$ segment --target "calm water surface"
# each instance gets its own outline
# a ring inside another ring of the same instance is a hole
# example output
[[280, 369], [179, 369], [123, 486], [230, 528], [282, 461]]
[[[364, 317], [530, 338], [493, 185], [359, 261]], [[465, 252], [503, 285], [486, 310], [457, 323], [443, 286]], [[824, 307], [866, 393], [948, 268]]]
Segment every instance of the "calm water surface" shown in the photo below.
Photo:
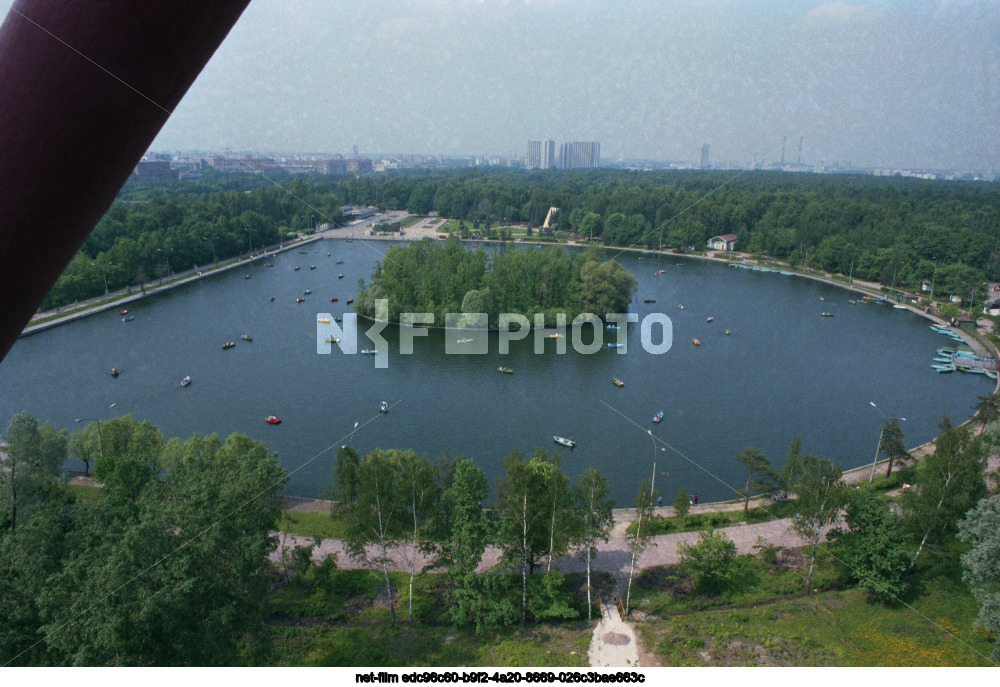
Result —
[[[657, 484], [668, 501], [681, 485], [705, 500], [729, 499], [746, 478], [733, 458], [744, 446], [758, 446], [779, 465], [793, 436], [802, 435], [804, 452], [823, 454], [849, 468], [872, 461], [882, 419], [868, 401], [903, 418], [906, 443], [912, 447], [932, 438], [943, 413], [964, 421], [978, 395], [990, 392], [993, 383], [981, 376], [940, 375], [929, 368], [936, 349], [950, 341], [931, 332], [926, 321], [911, 313], [873, 305], [850, 305], [847, 291], [802, 279], [667, 256], [620, 255], [617, 259], [639, 279], [633, 310], [639, 317], [658, 309], [673, 321], [674, 345], [664, 356], [643, 352], [636, 324], [629, 327], [627, 355], [605, 349], [594, 355], [556, 354], [555, 341], [545, 341], [546, 354], [533, 355], [531, 339], [513, 343], [509, 355], [499, 356], [495, 333], [487, 355], [445, 355], [443, 331], [416, 341], [414, 355], [400, 356], [396, 331], [387, 327], [388, 369], [377, 369], [371, 356], [316, 355], [316, 315], [320, 312], [342, 313], [389, 243], [336, 240], [279, 255], [271, 268], [261, 264], [213, 277], [128, 305], [136, 320], [123, 324], [116, 309], [19, 340], [0, 367], [0, 423], [23, 409], [62, 428], [79, 429], [74, 418], [109, 418], [128, 413], [150, 420], [169, 436], [240, 432], [267, 442], [292, 475], [286, 492], [315, 497], [330, 483], [335, 448], [348, 440], [355, 421], [363, 424], [351, 441], [362, 452], [378, 447], [411, 448], [434, 457], [440, 450], [473, 457], [493, 482], [504, 456], [515, 446], [526, 454], [538, 447], [564, 453], [563, 465], [571, 477], [594, 464], [611, 480], [613, 498], [625, 506], [650, 471], [654, 450], [647, 428], [679, 452], [657, 453]], [[552, 435], [572, 436], [579, 443], [572, 453], [552, 443]], [[284, 418], [281, 426], [267, 426], [262, 419], [272, 413]], [[513, 377], [497, 373], [498, 364], [516, 369]], [[384, 399], [395, 405], [380, 417], [378, 405]], [[186, 390], [178, 386], [184, 374], [195, 380]], [[650, 422], [658, 409], [666, 414], [661, 425]], [[118, 380], [107, 374], [112, 364], [122, 371]], [[303, 304], [294, 302], [307, 289], [314, 290]], [[612, 376], [626, 381], [622, 390], [611, 385]], [[220, 344], [231, 339], [238, 345], [224, 352]], [[253, 335], [252, 344], [238, 340], [243, 331]], [[358, 348], [372, 345], [361, 333]]]

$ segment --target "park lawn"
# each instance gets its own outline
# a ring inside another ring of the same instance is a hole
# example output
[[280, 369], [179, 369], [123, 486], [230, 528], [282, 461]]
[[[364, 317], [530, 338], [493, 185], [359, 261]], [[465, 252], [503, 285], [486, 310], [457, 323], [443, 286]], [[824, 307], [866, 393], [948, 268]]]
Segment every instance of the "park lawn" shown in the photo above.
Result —
[[[772, 502], [768, 500], [745, 511], [741, 510], [710, 513], [691, 514], [683, 518], [677, 516], [669, 517], [656, 517], [644, 522], [643, 527], [648, 527], [652, 536], [671, 533], [694, 531], [699, 531], [708, 528], [720, 528], [743, 523], [760, 523], [776, 519], [792, 517], [795, 513], [794, 501]], [[629, 533], [634, 532], [635, 524], [631, 523], [628, 528]]]
[[272, 664], [287, 666], [356, 666], [389, 667], [424, 666], [481, 666], [494, 667], [586, 666], [592, 628], [584, 622], [491, 630], [477, 635], [474, 630], [456, 629], [449, 626], [402, 623], [395, 629], [386, 623], [375, 626], [342, 626], [308, 625], [271, 627]]
[[409, 576], [404, 573], [391, 573], [390, 578], [396, 593], [397, 628], [392, 627], [381, 573], [364, 570], [338, 570], [327, 573], [313, 566], [302, 581], [294, 580], [275, 590], [270, 597], [270, 615], [267, 622], [273, 664], [303, 666], [581, 666], [585, 666], [593, 624], [582, 621], [503, 628], [477, 634], [474, 629], [456, 628], [447, 623], [443, 615], [442, 588], [443, 576], [439, 574], [418, 574], [414, 581], [414, 623], [409, 624]]
[[331, 517], [330, 513], [314, 511], [287, 511], [282, 511], [278, 527], [278, 531], [309, 538], [334, 539], [343, 539], [347, 533], [344, 523]]
[[[972, 666], [991, 665], [988, 658], [994, 640], [973, 627], [979, 606], [963, 582], [955, 553], [924, 563], [909, 580], [911, 588], [902, 603], [890, 606], [868, 600], [860, 589], [839, 587], [842, 569], [829, 553], [822, 553], [818, 559], [813, 586], [821, 591], [810, 596], [802, 595], [802, 571], [770, 572], [762, 577], [754, 589], [713, 600], [691, 596], [679, 599], [662, 599], [668, 595], [642, 590], [652, 615], [635, 625], [646, 649], [665, 665], [703, 665]], [[706, 608], [716, 601], [729, 601], [729, 608]]]
[[98, 497], [101, 492], [101, 488], [97, 486], [79, 485], [70, 484], [66, 485], [66, 489], [79, 500], [89, 501]]
[[419, 215], [409, 215], [400, 221], [401, 228], [408, 228], [413, 226], [425, 218]]

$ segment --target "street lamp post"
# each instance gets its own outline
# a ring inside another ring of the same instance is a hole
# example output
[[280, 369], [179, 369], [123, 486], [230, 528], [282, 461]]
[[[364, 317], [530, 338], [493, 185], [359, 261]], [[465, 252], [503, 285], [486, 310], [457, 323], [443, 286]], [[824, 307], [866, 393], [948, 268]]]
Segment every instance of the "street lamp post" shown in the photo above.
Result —
[[[882, 439], [884, 435], [884, 431], [889, 419], [885, 414], [875, 403], [870, 401], [870, 405], [877, 410], [882, 417], [883, 421], [876, 449], [869, 480], [869, 484], [872, 483], [878, 456], [881, 450]], [[899, 417], [899, 420], [906, 421], [906, 417]]]
[[168, 275], [172, 275], [172, 271], [169, 262], [169, 252], [174, 249], [157, 249], [158, 252], [164, 253], [168, 270]]
[[[652, 476], [651, 485], [651, 498], [655, 489], [656, 463], [656, 440], [651, 430], [647, 430], [647, 432], [651, 438], [653, 446]], [[665, 452], [667, 448], [660, 448], [661, 451]]]
[[106, 276], [106, 270], [105, 266], [99, 263], [93, 262], [90, 264], [93, 266], [97, 266], [101, 269], [104, 280], [106, 292], [106, 296], [109, 296], [109, 291], [108, 284]]
[[99, 447], [102, 459], [104, 458], [103, 449], [103, 444], [101, 435], [100, 424], [100, 420], [96, 418], [80, 418], [75, 420], [76, 423], [87, 421], [88, 422], [93, 421], [97, 423], [98, 434], [99, 438]]
[[249, 228], [245, 228], [245, 230], [248, 234], [249, 238], [249, 243], [250, 249], [249, 254], [251, 258], [253, 253], [252, 246], [252, 232]]
[[[206, 237], [203, 237], [203, 241], [209, 242], [212, 248], [213, 254], [213, 260], [216, 266], [218, 266], [218, 262], [215, 248], [214, 244], [214, 240], [211, 240]], [[216, 239], [219, 237], [215, 237]]]

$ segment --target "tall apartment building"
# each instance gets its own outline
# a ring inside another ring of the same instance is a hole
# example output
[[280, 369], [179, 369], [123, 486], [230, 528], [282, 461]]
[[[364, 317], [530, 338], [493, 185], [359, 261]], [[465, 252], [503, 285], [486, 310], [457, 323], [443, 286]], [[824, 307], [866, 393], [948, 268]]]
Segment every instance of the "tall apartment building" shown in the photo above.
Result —
[[555, 165], [555, 143], [552, 139], [542, 141], [528, 141], [527, 168], [552, 169]]
[[709, 157], [710, 147], [708, 143], [704, 143], [701, 148], [701, 152], [700, 169], [709, 169]]
[[600, 159], [600, 142], [581, 142], [577, 141], [563, 143], [560, 148], [559, 166], [564, 169], [577, 168], [585, 168], [598, 167]]

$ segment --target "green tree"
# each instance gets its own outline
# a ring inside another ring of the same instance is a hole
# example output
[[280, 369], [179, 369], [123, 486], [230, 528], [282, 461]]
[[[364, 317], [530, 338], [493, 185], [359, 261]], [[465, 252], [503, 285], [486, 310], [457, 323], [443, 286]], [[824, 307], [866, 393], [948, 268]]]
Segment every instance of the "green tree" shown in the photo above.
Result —
[[0, 454], [0, 523], [14, 535], [20, 522], [26, 521], [50, 499], [55, 479], [66, 457], [67, 440], [65, 431], [57, 431], [48, 424], [39, 425], [38, 421], [28, 413], [22, 412], [12, 417], [8, 424], [5, 435], [7, 440], [6, 455]]
[[591, 582], [592, 560], [596, 554], [598, 542], [608, 541], [613, 523], [613, 513], [614, 503], [608, 496], [608, 483], [596, 466], [590, 466], [577, 480], [573, 494], [575, 507], [579, 515], [580, 526], [577, 530], [572, 543], [581, 551], [586, 563], [588, 610], [588, 621], [592, 613]]
[[778, 478], [771, 463], [766, 458], [760, 449], [753, 447], [747, 447], [740, 452], [736, 458], [748, 471], [748, 477], [745, 488], [738, 491], [744, 499], [744, 511], [748, 509], [749, 501], [755, 491], [766, 493], [772, 493], [776, 488]]
[[695, 579], [698, 590], [708, 596], [714, 596], [725, 590], [732, 582], [736, 573], [737, 551], [735, 543], [726, 537], [724, 533], [713, 530], [703, 530], [699, 535], [697, 542], [691, 545], [682, 542], [677, 549], [681, 559], [678, 569], [682, 572], [691, 574]]
[[146, 463], [155, 471], [164, 466], [161, 461], [165, 443], [162, 432], [148, 421], [139, 421], [130, 414], [102, 422], [100, 429], [103, 451], [94, 468], [94, 477], [99, 481], [104, 481], [104, 475], [115, 470], [114, 463], [125, 458], [134, 458]]
[[673, 502], [674, 512], [681, 520], [682, 525], [684, 523], [691, 508], [691, 500], [686, 488], [682, 486], [679, 490]]
[[964, 568], [963, 580], [972, 587], [980, 609], [976, 624], [986, 632], [994, 634], [995, 642], [991, 657], [995, 661], [1000, 661], [1000, 495], [979, 501], [959, 524], [959, 538], [972, 545], [972, 549], [961, 556], [961, 562]]
[[890, 477], [895, 460], [903, 464], [911, 459], [910, 454], [906, 451], [903, 439], [903, 433], [898, 418], [894, 418], [885, 422], [879, 447], [880, 453], [887, 456], [888, 462], [886, 477]]
[[782, 489], [786, 494], [796, 493], [803, 471], [801, 449], [801, 437], [796, 437], [792, 439], [789, 451], [786, 455], [784, 463], [779, 474], [779, 482]]
[[418, 456], [412, 451], [407, 451], [398, 455], [402, 493], [406, 504], [407, 517], [411, 526], [411, 557], [409, 588], [409, 622], [413, 621], [413, 587], [418, 546], [418, 531], [429, 521], [437, 507], [436, 501], [437, 493], [433, 466], [427, 458]]
[[956, 530], [958, 521], [987, 491], [984, 477], [985, 449], [983, 441], [972, 435], [967, 427], [949, 427], [950, 423], [942, 421], [943, 432], [935, 441], [935, 452], [927, 457], [914, 478], [913, 487], [903, 495], [902, 508], [907, 523], [916, 536], [920, 536], [920, 542], [907, 570], [912, 569], [928, 541], [933, 542]]
[[906, 593], [907, 585], [902, 579], [908, 563], [907, 536], [897, 515], [893, 513], [886, 498], [867, 485], [860, 489], [847, 491], [847, 507], [845, 513], [846, 532], [836, 532], [836, 538], [845, 548], [844, 562], [860, 588], [870, 597], [887, 603], [897, 601]]
[[[383, 572], [392, 625], [396, 624], [394, 596], [389, 574], [390, 548], [404, 537], [407, 505], [401, 495], [403, 491], [398, 467], [400, 460], [398, 451], [377, 449], [365, 455], [356, 473], [356, 482], [353, 487], [354, 501], [341, 504], [341, 512], [347, 527], [345, 538], [346, 549], [352, 558]], [[375, 557], [370, 556], [366, 548], [371, 545], [376, 546]]]
[[636, 563], [651, 543], [651, 536], [649, 526], [644, 531], [642, 526], [652, 518], [657, 493], [653, 490], [650, 480], [643, 480], [635, 500], [634, 524], [635, 528], [633, 532], [627, 535], [627, 547], [631, 560], [625, 607], [625, 613], [628, 614], [630, 607], [630, 594]]
[[843, 483], [841, 467], [821, 457], [807, 454], [803, 459], [803, 472], [797, 493], [796, 506], [796, 514], [793, 518], [792, 528], [811, 545], [810, 563], [805, 582], [807, 593], [811, 593], [811, 580], [819, 544], [827, 527], [836, 521], [844, 501], [845, 491]]
[[977, 414], [977, 417], [982, 424], [980, 432], [981, 437], [988, 425], [1000, 418], [1000, 397], [995, 394], [979, 395], [977, 402], [973, 407]]

